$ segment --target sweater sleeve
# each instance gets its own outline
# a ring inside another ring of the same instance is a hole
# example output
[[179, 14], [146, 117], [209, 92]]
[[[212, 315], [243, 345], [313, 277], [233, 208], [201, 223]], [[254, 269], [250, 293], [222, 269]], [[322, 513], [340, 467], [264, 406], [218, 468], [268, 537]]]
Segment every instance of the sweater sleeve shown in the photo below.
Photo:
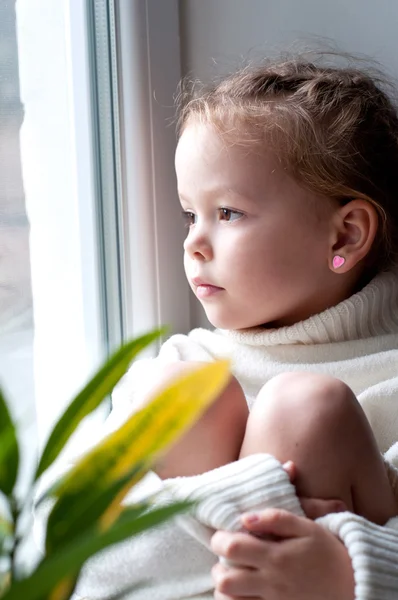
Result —
[[[330, 514], [318, 520], [318, 523], [327, 528], [333, 533], [340, 538], [346, 547], [351, 558], [354, 572], [356, 600], [392, 600], [398, 598], [398, 516], [389, 520], [383, 527], [376, 525], [357, 515], [347, 512], [343, 513]], [[398, 443], [394, 443], [384, 456], [388, 477], [397, 500], [397, 513], [398, 511]]]
[[215, 530], [239, 531], [241, 527], [240, 518], [243, 513], [268, 508], [281, 508], [300, 516], [304, 515], [293, 485], [289, 482], [289, 477], [278, 461], [269, 454], [255, 454], [197, 476], [171, 479], [164, 482], [163, 494], [175, 500], [188, 500], [197, 503], [190, 514], [179, 517], [179, 521], [182, 527], [194, 537], [209, 548], [211, 537]]
[[[166, 485], [175, 497], [200, 501], [193, 515], [179, 517], [182, 527], [207, 546], [214, 529], [238, 531], [240, 526], [239, 516], [246, 511], [253, 511], [269, 507], [283, 508], [298, 515], [303, 514], [294, 489], [280, 465], [273, 457], [266, 455], [255, 455], [200, 476], [170, 480]], [[350, 512], [329, 514], [317, 521], [320, 525], [327, 528], [338, 537], [345, 545], [352, 561], [356, 585], [355, 592], [355, 600], [395, 600], [398, 596], [398, 517], [392, 519], [383, 527], [374, 524]], [[396, 475], [396, 469], [390, 464], [392, 476]]]
[[[82, 572], [77, 591], [80, 596], [92, 599], [102, 598], [144, 580], [145, 585], [134, 597], [143, 600], [158, 598], [165, 600], [179, 600], [199, 597], [203, 599], [212, 597], [211, 567], [218, 560], [210, 551], [210, 539], [215, 529], [240, 530], [240, 516], [243, 512], [263, 509], [269, 507], [286, 509], [298, 515], [303, 514], [293, 486], [279, 462], [271, 456], [259, 454], [251, 456], [198, 476], [176, 478], [162, 482], [154, 473], [150, 474], [151, 493], [158, 493], [156, 502], [164, 504], [174, 500], [192, 500], [197, 503], [191, 513], [180, 516], [161, 527], [126, 541], [96, 556], [88, 562]], [[317, 522], [338, 536], [346, 546], [352, 560], [356, 584], [356, 600], [392, 600], [398, 598], [398, 519], [393, 519], [383, 528], [349, 512], [328, 515]], [[146, 495], [149, 489], [143, 481], [142, 489], [135, 489], [127, 501], [131, 503]]]
[[398, 596], [398, 517], [393, 518], [383, 527], [374, 524], [361, 517], [351, 513], [350, 512], [330, 514], [318, 520], [319, 523], [340, 538], [348, 550], [353, 566], [355, 582], [355, 600], [396, 600]]
[[391, 446], [389, 450], [385, 453], [384, 458], [385, 463], [388, 477], [396, 499], [397, 501], [397, 507], [398, 505], [398, 442], [397, 442]]
[[[240, 516], [243, 512], [263, 509], [268, 507], [283, 508], [298, 515], [303, 514], [294, 490], [280, 464], [270, 455], [255, 455], [199, 476], [172, 480], [166, 485], [178, 499], [198, 500], [199, 504], [193, 515], [180, 517], [182, 527], [207, 546], [214, 529], [238, 531], [240, 527]], [[331, 514], [318, 520], [319, 524], [327, 528], [338, 537], [345, 545], [352, 561], [356, 585], [355, 590], [355, 600], [395, 600], [398, 596], [398, 516], [392, 519], [383, 527], [374, 524], [359, 516], [349, 512]], [[396, 473], [394, 467], [391, 472]]]
[[193, 500], [197, 503], [191, 512], [108, 549], [89, 560], [83, 569], [77, 588], [78, 596], [95, 600], [106, 597], [141, 582], [145, 585], [131, 596], [140, 600], [158, 598], [164, 600], [210, 599], [214, 596], [211, 569], [218, 559], [210, 550], [210, 539], [216, 529], [240, 530], [240, 516], [243, 512], [270, 507], [284, 508], [299, 515], [303, 515], [298, 499], [286, 473], [278, 461], [269, 455], [258, 454], [246, 458], [194, 477], [183, 477], [162, 481], [153, 473], [149, 474], [149, 480], [142, 482], [141, 489], [135, 488], [125, 501], [132, 504], [148, 493], [157, 493], [156, 502], [162, 504], [169, 503], [174, 500]]

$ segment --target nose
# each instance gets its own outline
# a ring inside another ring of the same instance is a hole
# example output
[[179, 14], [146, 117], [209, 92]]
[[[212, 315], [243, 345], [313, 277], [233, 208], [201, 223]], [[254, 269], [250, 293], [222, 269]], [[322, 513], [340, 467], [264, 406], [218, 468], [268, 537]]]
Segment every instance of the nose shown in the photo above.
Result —
[[190, 229], [184, 244], [184, 249], [189, 258], [204, 261], [212, 260], [213, 252], [209, 238], [203, 227], [196, 225], [195, 227]]

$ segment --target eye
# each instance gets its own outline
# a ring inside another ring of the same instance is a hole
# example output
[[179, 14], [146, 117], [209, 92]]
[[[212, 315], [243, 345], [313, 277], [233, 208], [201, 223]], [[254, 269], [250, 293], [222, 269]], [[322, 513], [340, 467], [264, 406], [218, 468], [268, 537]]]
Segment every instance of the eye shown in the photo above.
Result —
[[196, 220], [196, 216], [193, 212], [189, 211], [184, 211], [183, 209], [182, 213], [184, 224], [186, 227], [190, 227], [195, 224]]
[[243, 215], [244, 214], [238, 211], [223, 207], [219, 209], [220, 220], [230, 222], [235, 221], [242, 217]]

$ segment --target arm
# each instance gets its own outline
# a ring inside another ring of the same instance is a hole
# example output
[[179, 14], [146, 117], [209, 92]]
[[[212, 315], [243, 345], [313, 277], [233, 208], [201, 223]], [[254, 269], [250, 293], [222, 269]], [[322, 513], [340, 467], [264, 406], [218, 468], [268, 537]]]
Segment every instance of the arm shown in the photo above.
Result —
[[[398, 596], [398, 517], [390, 521], [386, 527], [377, 526], [352, 513], [331, 514], [317, 523], [282, 510], [269, 509], [255, 513], [250, 513], [242, 516], [242, 523], [247, 531], [253, 534], [217, 531], [212, 539], [212, 550], [223, 559], [212, 570], [216, 590], [214, 598], [226, 600], [235, 597], [251, 596], [265, 600], [320, 600], [395, 600]], [[229, 566], [225, 566], [225, 560], [229, 562]]]
[[241, 517], [242, 513], [272, 507], [284, 509], [296, 515], [304, 514], [288, 474], [279, 462], [269, 454], [256, 454], [199, 475], [165, 480], [163, 488], [164, 500], [170, 497], [176, 500], [185, 500], [194, 501], [198, 503], [191, 513], [178, 518], [181, 526], [209, 549], [213, 531], [220, 529], [237, 532], [242, 530]]
[[[267, 510], [243, 516], [242, 523], [248, 532], [255, 533], [256, 537], [245, 534], [219, 531], [212, 537], [212, 548], [215, 553], [236, 566], [227, 569], [221, 561], [212, 569], [216, 588], [215, 598], [227, 598], [231, 596], [248, 594], [262, 598], [282, 598], [286, 600], [317, 600], [321, 597], [325, 600], [385, 600], [392, 600], [398, 597], [398, 517], [392, 519], [383, 527], [375, 525], [363, 518], [348, 512], [327, 515], [316, 522], [279, 510]], [[397, 471], [389, 464], [390, 481], [397, 483]], [[398, 444], [386, 454], [392, 460]], [[315, 505], [321, 506], [321, 501], [314, 500]], [[268, 536], [278, 536], [276, 541]]]
[[158, 528], [126, 541], [91, 559], [84, 568], [77, 589], [78, 595], [94, 600], [122, 590], [130, 585], [143, 581], [146, 586], [138, 593], [141, 600], [160, 598], [164, 600], [178, 600], [199, 596], [205, 600], [213, 598], [214, 587], [211, 577], [211, 570], [218, 559], [210, 549], [210, 539], [217, 528], [241, 529], [240, 514], [245, 510], [254, 510], [260, 506], [282, 506], [297, 514], [302, 514], [301, 508], [287, 474], [278, 461], [267, 455], [255, 455], [194, 477], [183, 477], [162, 481], [152, 472], [136, 493], [129, 496], [128, 500], [131, 504], [140, 497], [159, 490], [158, 503], [166, 503], [173, 499], [183, 499], [203, 500], [191, 515], [182, 515]]

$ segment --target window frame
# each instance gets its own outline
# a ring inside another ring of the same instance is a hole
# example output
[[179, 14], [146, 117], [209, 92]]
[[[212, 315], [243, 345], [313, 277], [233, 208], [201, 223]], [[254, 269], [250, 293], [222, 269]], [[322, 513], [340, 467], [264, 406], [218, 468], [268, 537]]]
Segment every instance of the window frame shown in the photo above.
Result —
[[119, 345], [122, 341], [162, 325], [168, 325], [172, 331], [185, 332], [190, 329], [189, 288], [184, 275], [182, 257], [183, 230], [174, 174], [175, 128], [170, 124], [175, 114], [173, 99], [181, 77], [178, 0], [97, 0], [88, 11], [91, 25], [91, 54], [94, 113], [96, 137], [97, 191], [99, 202], [99, 227], [101, 243], [102, 280], [107, 341], [110, 348]]

